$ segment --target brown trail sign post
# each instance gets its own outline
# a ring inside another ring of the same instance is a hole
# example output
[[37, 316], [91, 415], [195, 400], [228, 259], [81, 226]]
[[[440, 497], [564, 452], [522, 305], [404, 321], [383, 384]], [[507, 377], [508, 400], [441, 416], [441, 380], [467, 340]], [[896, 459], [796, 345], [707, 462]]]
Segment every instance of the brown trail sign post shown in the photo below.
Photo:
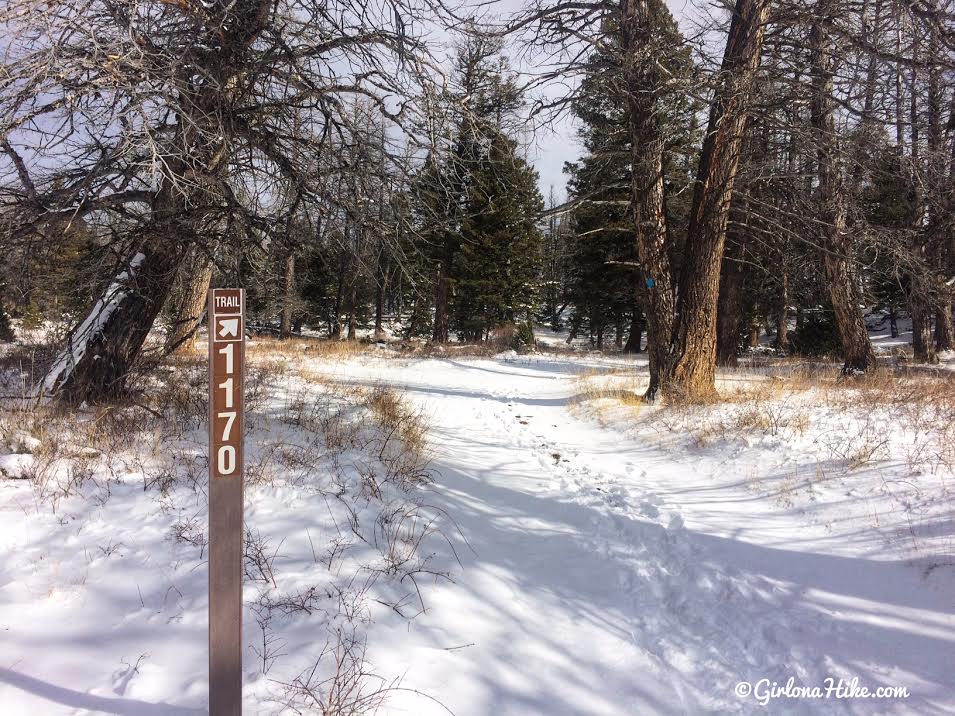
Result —
[[242, 700], [242, 583], [243, 537], [244, 336], [244, 289], [212, 289], [209, 293], [209, 359], [210, 371], [209, 400], [210, 406], [209, 501], [209, 648], [210, 716], [240, 716]]

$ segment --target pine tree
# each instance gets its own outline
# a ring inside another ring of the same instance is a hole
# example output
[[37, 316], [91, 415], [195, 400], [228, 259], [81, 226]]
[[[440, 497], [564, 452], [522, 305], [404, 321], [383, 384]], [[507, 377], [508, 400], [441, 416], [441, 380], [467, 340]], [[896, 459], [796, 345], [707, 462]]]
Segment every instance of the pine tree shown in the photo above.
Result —
[[[453, 331], [463, 340], [483, 341], [494, 327], [513, 322], [529, 323], [539, 300], [543, 234], [535, 223], [543, 207], [535, 172], [520, 155], [513, 125], [522, 100], [498, 40], [476, 36], [459, 48], [456, 59], [455, 90], [447, 99], [451, 118], [451, 140], [444, 152], [438, 146], [426, 159], [414, 185], [416, 227], [422, 252], [434, 265], [432, 341], [445, 342]], [[419, 323], [420, 300], [415, 300], [411, 322]]]
[[[588, 70], [572, 109], [581, 124], [577, 134], [586, 152], [579, 162], [566, 165], [570, 194], [576, 205], [572, 216], [573, 255], [569, 294], [573, 308], [572, 333], [587, 327], [595, 344], [602, 349], [606, 330], [613, 328], [618, 346], [622, 347], [624, 328], [629, 328], [628, 350], [639, 350], [644, 317], [640, 304], [647, 292], [648, 278], [639, 268], [634, 234], [633, 215], [629, 210], [632, 179], [630, 111], [621, 83], [622, 64], [619, 27], [609, 23], [605, 27], [606, 40], [587, 60]], [[665, 210], [672, 246], [671, 259], [678, 264], [689, 221], [689, 191], [696, 154], [695, 146], [698, 132], [693, 118], [695, 106], [689, 98], [669, 97], [664, 119], [669, 131], [663, 159]], [[684, 51], [666, 59], [667, 68], [674, 78], [687, 77], [693, 64]], [[654, 18], [662, 35], [675, 35], [675, 26], [662, 15]]]
[[470, 173], [466, 216], [461, 232], [462, 242], [455, 263], [454, 329], [466, 340], [482, 340], [492, 328], [506, 324], [529, 321], [538, 302], [541, 254], [543, 235], [536, 223], [536, 217], [543, 209], [543, 200], [537, 188], [537, 174], [517, 152], [517, 142], [499, 133], [490, 138], [488, 150], [477, 162]]
[[579, 162], [566, 164], [565, 170], [570, 176], [568, 187], [571, 196], [577, 203], [572, 216], [572, 266], [569, 284], [569, 299], [572, 306], [571, 333], [578, 334], [586, 327], [595, 346], [602, 350], [607, 328], [621, 326], [639, 310], [636, 305], [638, 280], [635, 274], [635, 247], [633, 241], [632, 218], [627, 210], [630, 180], [628, 122], [626, 106], [615, 79], [619, 73], [619, 55], [606, 49], [594, 52], [588, 60], [590, 71], [573, 106], [574, 113], [582, 123], [577, 135], [587, 152]]

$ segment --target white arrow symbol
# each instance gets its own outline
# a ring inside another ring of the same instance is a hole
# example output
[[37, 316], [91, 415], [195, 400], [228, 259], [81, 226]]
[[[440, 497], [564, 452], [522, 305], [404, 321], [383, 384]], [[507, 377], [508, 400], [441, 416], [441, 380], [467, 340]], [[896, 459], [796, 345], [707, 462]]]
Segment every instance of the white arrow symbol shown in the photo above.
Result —
[[233, 318], [231, 319], [219, 319], [219, 335], [222, 339], [228, 336], [238, 337], [238, 328], [239, 318]]

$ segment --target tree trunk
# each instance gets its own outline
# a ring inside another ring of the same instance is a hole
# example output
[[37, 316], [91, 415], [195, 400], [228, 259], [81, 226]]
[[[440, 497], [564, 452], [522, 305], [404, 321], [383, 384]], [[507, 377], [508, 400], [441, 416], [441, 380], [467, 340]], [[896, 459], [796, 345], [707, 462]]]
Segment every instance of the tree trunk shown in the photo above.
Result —
[[[129, 373], [171, 289], [175, 274], [188, 250], [196, 222], [192, 216], [201, 205], [201, 197], [216, 193], [219, 175], [228, 164], [230, 140], [218, 118], [231, 105], [239, 68], [247, 59], [246, 54], [264, 28], [264, 19], [270, 5], [264, 0], [235, 0], [227, 13], [233, 19], [219, 26], [214, 44], [193, 56], [199, 66], [185, 70], [177, 80], [180, 114], [174, 117], [176, 129], [169, 151], [162, 164], [165, 175], [152, 198], [145, 242], [114, 278], [83, 321], [70, 332], [65, 346], [38, 387], [42, 392], [73, 404], [107, 401], [122, 395]], [[195, 187], [197, 183], [205, 185], [194, 195], [183, 194], [183, 187]], [[216, 78], [207, 82], [193, 83], [193, 76]]]
[[384, 303], [386, 276], [384, 271], [379, 271], [378, 281], [376, 287], [375, 310], [374, 341], [382, 341], [385, 337], [383, 326]]
[[[912, 253], [914, 257], [925, 257], [931, 238], [931, 227], [926, 232], [923, 227], [924, 206], [920, 182], [924, 177], [921, 166], [920, 147], [918, 69], [914, 63], [910, 71], [910, 159], [908, 170], [913, 210], [911, 219], [913, 232]], [[915, 362], [933, 364], [938, 362], [932, 335], [931, 320], [934, 310], [930, 287], [934, 282], [928, 274], [932, 269], [926, 264], [923, 275], [920, 266], [914, 269], [910, 278], [909, 308], [913, 324], [913, 357]], [[917, 34], [912, 49], [912, 63], [920, 62], [920, 49]]]
[[289, 251], [284, 263], [282, 301], [280, 315], [280, 327], [279, 334], [281, 339], [286, 339], [290, 337], [292, 328], [293, 318], [293, 310], [295, 302], [295, 264], [296, 260], [293, 252]]
[[952, 304], [951, 297], [946, 301], [942, 301], [942, 307], [936, 312], [935, 327], [935, 348], [938, 353], [952, 351], [955, 347], [955, 331], [953, 331]]
[[640, 353], [642, 350], [642, 344], [643, 326], [642, 315], [638, 308], [634, 308], [630, 330], [627, 341], [623, 349], [624, 353]]
[[910, 309], [912, 322], [913, 342], [913, 357], [915, 362], [933, 364], [938, 363], [932, 333], [931, 317], [932, 313], [926, 302], [918, 301], [912, 305]]
[[208, 292], [213, 274], [213, 264], [208, 254], [197, 247], [192, 247], [183, 265], [179, 270], [180, 291], [173, 304], [172, 312], [172, 323], [165, 344], [165, 352], [170, 353], [190, 339], [194, 339], [206, 309]]
[[845, 190], [839, 159], [834, 117], [833, 78], [835, 59], [833, 55], [833, 38], [830, 33], [833, 20], [830, 0], [820, 0], [816, 7], [814, 21], [810, 34], [812, 89], [810, 113], [817, 146], [818, 200], [823, 225], [824, 267], [843, 353], [843, 374], [864, 373], [874, 365], [875, 357], [860, 308], [861, 297], [853, 267], [853, 241], [846, 230], [847, 216]]
[[447, 343], [449, 339], [449, 288], [453, 259], [453, 251], [450, 239], [446, 239], [445, 252], [439, 267], [437, 280], [435, 286], [435, 295], [434, 299], [435, 309], [434, 326], [432, 338], [433, 343]]
[[623, 67], [630, 119], [632, 176], [631, 196], [634, 216], [637, 251], [646, 288], [640, 291], [647, 323], [649, 367], [649, 385], [645, 397], [649, 402], [656, 399], [667, 360], [673, 330], [674, 312], [674, 286], [668, 251], [664, 198], [663, 154], [665, 139], [660, 120], [661, 111], [657, 97], [666, 84], [654, 51], [659, 45], [652, 21], [652, 13], [662, 11], [653, 0], [621, 0], [621, 33], [623, 48]]
[[788, 274], [783, 270], [781, 278], [781, 287], [779, 304], [777, 308], [776, 317], [776, 330], [775, 347], [781, 351], [788, 351], [789, 347], [788, 328], [788, 304], [789, 300], [788, 281]]
[[579, 333], [581, 324], [581, 319], [575, 315], [572, 319], [570, 329], [568, 332], [568, 336], [564, 343], [570, 345], [576, 339]]
[[738, 365], [738, 352], [743, 306], [743, 289], [748, 266], [739, 260], [741, 251], [737, 241], [730, 241], [727, 247], [727, 252], [722, 261], [717, 310], [717, 365], [730, 367]]
[[[342, 311], [342, 306], [344, 298], [345, 284], [345, 277], [347, 269], [347, 256], [343, 253], [341, 261], [336, 290], [336, 296], [334, 305], [333, 320], [330, 331], [330, 338], [336, 340], [341, 340], [342, 325], [341, 321]], [[346, 244], [347, 242], [347, 232], [346, 234]]]
[[895, 338], [899, 337], [898, 320], [898, 316], [896, 307], [894, 304], [889, 307], [890, 331], [890, 337]]
[[673, 356], [667, 368], [664, 389], [667, 394], [685, 399], [700, 399], [715, 391], [717, 301], [721, 266], [734, 181], [740, 159], [749, 107], [760, 62], [770, 0], [737, 0], [721, 67], [721, 78], [712, 102], [706, 136], [702, 149], [678, 294], [677, 319], [672, 348]]
[[119, 398], [124, 392], [128, 375], [158, 314], [168, 295], [184, 252], [180, 243], [166, 240], [158, 240], [133, 255], [110, 283], [85, 319], [71, 331], [64, 347], [52, 364], [39, 387], [41, 394], [51, 395], [68, 404], [107, 402]]
[[[945, 182], [953, 183], [946, 174], [946, 148], [943, 132], [942, 105], [945, 93], [941, 82], [940, 41], [937, 29], [933, 27], [930, 31], [928, 111], [928, 181], [931, 186], [942, 188], [940, 200], [934, 204], [929, 219], [927, 244], [936, 270], [942, 278], [950, 271], [951, 239], [945, 229], [945, 223], [951, 221], [950, 206], [946, 206]], [[944, 279], [938, 281], [938, 294], [936, 298], [935, 327], [934, 339], [936, 352], [951, 351], [955, 345], [955, 335], [953, 331], [951, 287], [945, 284]], [[955, 130], [955, 125], [950, 120], [949, 125]]]
[[356, 275], [351, 282], [349, 300], [349, 305], [347, 321], [348, 330], [347, 331], [347, 340], [352, 341], [356, 339], [356, 323], [357, 301], [357, 284], [358, 278]]

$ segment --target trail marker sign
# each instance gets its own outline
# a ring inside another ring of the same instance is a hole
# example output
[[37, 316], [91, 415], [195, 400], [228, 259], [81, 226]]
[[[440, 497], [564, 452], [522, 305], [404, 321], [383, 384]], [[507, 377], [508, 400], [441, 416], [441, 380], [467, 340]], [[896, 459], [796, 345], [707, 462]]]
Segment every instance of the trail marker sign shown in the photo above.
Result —
[[209, 293], [209, 426], [209, 652], [210, 716], [240, 716], [242, 700], [242, 586], [243, 562], [244, 372], [245, 345], [243, 289], [212, 289]]

